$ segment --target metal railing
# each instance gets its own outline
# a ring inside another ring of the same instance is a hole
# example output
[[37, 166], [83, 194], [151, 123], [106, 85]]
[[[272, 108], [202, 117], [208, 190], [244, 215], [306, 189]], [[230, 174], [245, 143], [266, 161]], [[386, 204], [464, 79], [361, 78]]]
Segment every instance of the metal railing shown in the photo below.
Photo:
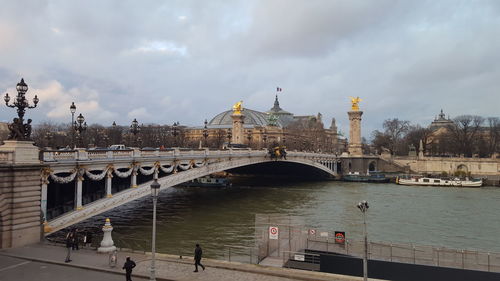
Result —
[[230, 262], [233, 261], [244, 263], [256, 264], [259, 262], [258, 257], [258, 251], [256, 248], [252, 247], [241, 246], [229, 245], [224, 245], [225, 249], [226, 247], [225, 255], [224, 259]]
[[320, 270], [320, 256], [319, 254], [303, 252], [287, 251], [282, 251], [283, 261], [283, 267], [301, 269], [305, 270], [318, 271]]
[[[370, 259], [382, 260], [395, 262], [456, 268], [494, 272], [500, 272], [500, 253], [475, 251], [422, 245], [397, 243], [377, 242], [370, 241], [368, 247], [368, 254]], [[308, 238], [307, 244], [307, 248], [312, 250], [332, 252], [350, 255], [359, 257], [363, 257], [364, 242], [360, 240], [347, 240], [345, 245], [335, 243], [326, 239], [312, 238]]]

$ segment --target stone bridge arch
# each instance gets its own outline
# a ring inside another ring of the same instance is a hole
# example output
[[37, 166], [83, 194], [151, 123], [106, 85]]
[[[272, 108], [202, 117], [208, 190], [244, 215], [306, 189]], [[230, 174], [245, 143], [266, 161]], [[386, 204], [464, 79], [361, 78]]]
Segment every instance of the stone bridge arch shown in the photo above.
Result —
[[467, 175], [469, 171], [469, 169], [467, 165], [462, 163], [463, 164], [458, 164], [455, 171], [460, 174]]
[[[47, 227], [45, 235], [49, 234], [79, 222], [117, 207], [137, 199], [150, 195], [150, 186], [152, 180], [140, 184], [135, 188], [131, 188], [120, 192], [108, 198], [104, 198], [85, 205], [85, 208], [67, 213], [49, 222], [49, 227]], [[213, 162], [207, 164], [202, 166], [184, 170], [157, 178], [161, 186], [160, 191], [161, 191], [184, 182], [215, 173], [240, 167], [257, 164], [276, 161], [263, 157], [243, 157], [239, 158], [231, 158]], [[335, 176], [335, 172], [331, 168], [332, 161], [321, 160], [312, 158], [297, 158], [289, 157], [289, 160], [279, 160], [276, 162], [286, 162], [295, 163], [312, 167], [332, 176]], [[116, 166], [121, 168], [124, 164]]]

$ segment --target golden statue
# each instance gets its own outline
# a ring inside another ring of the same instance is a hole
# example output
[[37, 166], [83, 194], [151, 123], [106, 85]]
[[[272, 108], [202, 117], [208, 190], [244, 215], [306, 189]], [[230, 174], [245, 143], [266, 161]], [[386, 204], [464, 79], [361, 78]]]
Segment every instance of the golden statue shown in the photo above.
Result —
[[358, 105], [361, 100], [362, 102], [362, 99], [358, 97], [354, 98], [355, 97], [350, 97], [352, 105], [352, 110], [355, 111], [359, 111], [359, 105]]
[[237, 102], [234, 106], [233, 104], [233, 114], [240, 115], [242, 114], [242, 101]]

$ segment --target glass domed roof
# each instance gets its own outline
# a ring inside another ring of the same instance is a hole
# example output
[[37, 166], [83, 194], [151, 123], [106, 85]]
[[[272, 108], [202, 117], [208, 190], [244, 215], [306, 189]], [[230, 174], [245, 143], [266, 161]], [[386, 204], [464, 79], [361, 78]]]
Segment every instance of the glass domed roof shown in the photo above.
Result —
[[[243, 108], [242, 113], [244, 116], [244, 123], [245, 127], [252, 126], [252, 127], [259, 126], [267, 126], [268, 122], [269, 114], [253, 110], [247, 108]], [[233, 112], [232, 110], [228, 110], [221, 113], [215, 116], [208, 124], [208, 126], [213, 127], [232, 127], [232, 118], [231, 116]], [[279, 122], [278, 126], [283, 125]]]

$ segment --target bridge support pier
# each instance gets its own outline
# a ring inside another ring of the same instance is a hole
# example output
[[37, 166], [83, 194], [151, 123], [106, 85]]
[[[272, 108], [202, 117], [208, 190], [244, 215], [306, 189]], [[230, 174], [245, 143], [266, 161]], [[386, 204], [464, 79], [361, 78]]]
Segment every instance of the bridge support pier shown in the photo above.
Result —
[[29, 244], [39, 242], [41, 235], [41, 220], [42, 216], [41, 209], [42, 192], [40, 184], [40, 173], [42, 166], [38, 158], [39, 149], [31, 142], [23, 141], [5, 141], [6, 144], [0, 147], [0, 248], [20, 247]]
[[106, 197], [108, 198], [112, 197], [112, 171], [110, 168], [107, 173], [105, 186], [106, 190]]
[[75, 200], [76, 198], [75, 204], [76, 210], [80, 210], [83, 209], [82, 204], [82, 188], [83, 176], [79, 175], [77, 176], [76, 189], [76, 193]]
[[132, 188], [136, 188], [138, 187], [137, 182], [137, 167], [134, 167], [131, 175], [131, 186]]

